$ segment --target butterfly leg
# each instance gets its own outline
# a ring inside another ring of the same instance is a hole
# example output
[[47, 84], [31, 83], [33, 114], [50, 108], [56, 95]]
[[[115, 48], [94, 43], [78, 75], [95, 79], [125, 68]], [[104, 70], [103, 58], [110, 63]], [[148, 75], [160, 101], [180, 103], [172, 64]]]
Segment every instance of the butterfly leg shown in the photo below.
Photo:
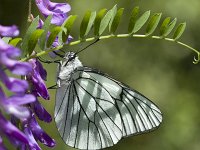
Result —
[[57, 89], [57, 87], [58, 89], [57, 84], [54, 85], [47, 88], [50, 89]]

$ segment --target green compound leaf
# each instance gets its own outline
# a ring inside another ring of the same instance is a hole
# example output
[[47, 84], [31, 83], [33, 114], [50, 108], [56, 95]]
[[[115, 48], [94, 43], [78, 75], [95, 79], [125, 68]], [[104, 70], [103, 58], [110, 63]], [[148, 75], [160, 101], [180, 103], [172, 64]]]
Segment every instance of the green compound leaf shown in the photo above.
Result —
[[111, 19], [114, 18], [113, 9], [117, 8], [114, 6], [111, 10], [110, 9], [102, 19], [100, 24], [99, 33], [98, 35], [101, 35], [105, 30], [107, 26], [108, 26]]
[[117, 29], [119, 25], [121, 18], [123, 14], [124, 8], [120, 8], [117, 12], [113, 20], [110, 31], [112, 33], [114, 33]]
[[157, 27], [161, 18], [162, 13], [161, 15], [161, 13], [157, 13], [153, 15], [150, 20], [147, 26], [146, 31], [146, 35], [149, 35], [153, 33]]
[[135, 22], [136, 23], [139, 11], [139, 7], [137, 6], [138, 7], [134, 7], [132, 11], [129, 23], [128, 29], [128, 33], [131, 34], [133, 33], [133, 30], [135, 26]]
[[87, 11], [85, 14], [83, 19], [81, 23], [80, 30], [80, 38], [82, 39], [86, 38], [84, 37], [87, 36], [87, 35], [91, 29], [92, 26], [94, 22], [96, 16], [96, 12]]
[[178, 40], [181, 36], [185, 30], [186, 26], [186, 25], [185, 21], [184, 23], [180, 23], [174, 33], [173, 38], [174, 40]]
[[39, 45], [42, 51], [43, 49], [44, 51], [46, 44], [47, 39], [46, 41], [47, 38], [47, 35], [50, 28], [51, 23], [52, 15], [48, 16], [47, 18], [44, 22], [44, 24], [42, 28], [44, 31], [41, 36], [40, 39]]
[[49, 36], [48, 40], [47, 41], [47, 48], [51, 47], [53, 43], [58, 35], [62, 30], [63, 29], [59, 26], [57, 26], [53, 28], [50, 35]]
[[163, 22], [160, 29], [160, 35], [164, 37], [168, 36], [174, 28], [176, 24], [177, 20], [176, 18], [171, 22], [170, 23], [171, 19], [170, 17], [167, 17]]
[[38, 40], [44, 31], [43, 29], [38, 29], [36, 30], [32, 33], [28, 42], [28, 55], [31, 55], [34, 49], [38, 42]]
[[73, 25], [77, 17], [76, 15], [72, 15], [68, 17], [62, 25], [62, 32], [63, 30], [62, 35], [62, 39], [63, 43], [67, 43], [66, 42], [71, 31]]
[[141, 29], [142, 27], [147, 21], [150, 15], [150, 11], [147, 11], [137, 20], [133, 29], [133, 33], [135, 33]]
[[28, 44], [30, 37], [34, 31], [35, 31], [38, 26], [39, 20], [39, 16], [37, 16], [30, 25], [29, 28], [28, 28], [26, 33], [23, 39], [21, 48], [23, 51], [23, 55], [27, 55], [29, 53], [28, 50]]
[[15, 38], [11, 40], [10, 40], [9, 44], [15, 47], [16, 47], [18, 43], [22, 41], [22, 38]]
[[99, 36], [100, 25], [103, 17], [105, 14], [107, 10], [108, 9], [101, 9], [98, 13], [95, 19], [94, 26], [94, 34], [97, 36]]

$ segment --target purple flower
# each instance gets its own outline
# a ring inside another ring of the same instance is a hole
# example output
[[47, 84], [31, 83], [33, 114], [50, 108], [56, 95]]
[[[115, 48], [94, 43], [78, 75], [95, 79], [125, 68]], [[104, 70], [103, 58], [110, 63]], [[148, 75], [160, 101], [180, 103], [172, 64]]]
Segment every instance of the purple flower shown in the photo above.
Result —
[[[13, 73], [17, 75], [25, 75], [32, 70], [32, 68], [30, 64], [26, 62], [20, 62], [15, 58], [19, 56], [20, 56], [20, 50], [12, 46], [7, 44], [2, 40], [0, 38], [0, 81], [2, 82], [0, 88], [0, 133], [6, 135], [6, 136], [10, 142], [14, 144], [16, 146], [18, 146], [23, 143], [28, 145], [28, 140], [26, 136], [23, 132], [19, 130], [17, 126], [14, 125], [9, 121], [5, 118], [1, 112], [5, 112], [20, 119], [21, 120], [28, 118], [30, 116], [30, 112], [29, 107], [26, 107], [28, 104], [33, 102], [36, 100], [34, 95], [28, 94], [26, 94], [27, 88], [28, 90], [28, 85], [27, 81], [16, 78], [10, 77], [8, 77], [4, 70], [1, 68], [5, 68], [9, 70]], [[0, 26], [0, 34], [4, 36], [13, 36], [18, 35], [18, 31], [15, 26], [10, 27], [6, 27]], [[2, 87], [6, 87], [8, 90], [12, 92], [12, 95], [9, 97], [6, 96], [4, 92]], [[4, 145], [3, 147], [2, 139], [0, 139], [0, 149], [5, 149]]]
[[8, 90], [12, 91], [13, 92], [22, 93], [26, 93], [24, 92], [28, 89], [28, 85], [27, 81], [14, 78], [10, 77], [7, 76], [5, 72], [1, 69], [1, 66], [0, 68], [0, 80], [4, 83]]
[[52, 117], [51, 116], [41, 104], [38, 100], [37, 98], [36, 101], [33, 103], [31, 105], [34, 111], [38, 118], [42, 121], [48, 122], [48, 123], [52, 121]]
[[[30, 149], [40, 150], [40, 148], [36, 141], [38, 140], [43, 144], [49, 147], [54, 147], [55, 145], [55, 141], [46, 134], [39, 125], [36, 120], [33, 113], [32, 113], [31, 117], [29, 119], [25, 120], [24, 119], [23, 125], [24, 131], [27, 136], [29, 140], [29, 145], [28, 145]], [[23, 147], [26, 147], [26, 145], [23, 145]]]
[[2, 109], [6, 112], [15, 116], [20, 119], [24, 119], [28, 117], [29, 117], [30, 114], [29, 109], [23, 106], [21, 105], [23, 105], [34, 102], [35, 101], [35, 97], [32, 95], [28, 94], [21, 96], [12, 96], [8, 98], [7, 99], [5, 95], [2, 90], [0, 86], [0, 105]]
[[45, 18], [49, 16], [50, 15], [52, 15], [52, 18], [51, 23], [56, 25], [60, 25], [66, 20], [67, 16], [67, 11], [68, 13], [71, 9], [70, 5], [66, 3], [58, 3], [52, 2], [49, 0], [35, 0], [36, 4], [40, 11], [44, 16]]
[[25, 135], [26, 135], [29, 142], [27, 146], [27, 144], [23, 144], [21, 147], [21, 150], [26, 150], [27, 148], [31, 150], [41, 150], [40, 146], [38, 144], [35, 139], [35, 138], [32, 133], [29, 127], [28, 121], [24, 121], [24, 122], [23, 126]]
[[0, 64], [2, 64], [6, 66], [7, 68], [8, 69], [13, 73], [17, 75], [25, 75], [29, 72], [31, 71], [31, 65], [29, 63], [25, 62], [20, 62], [14, 59], [16, 57], [20, 56], [20, 51], [19, 49], [7, 44], [2, 40], [0, 38]]
[[[17, 48], [5, 43], [4, 41], [0, 39], [0, 102], [0, 133], [6, 135], [6, 138], [15, 146], [24, 150], [30, 149], [31, 150], [41, 150], [37, 142], [38, 140], [42, 143], [50, 147], [56, 146], [54, 140], [49, 137], [41, 128], [34, 117], [33, 110], [37, 114], [38, 118], [46, 122], [50, 122], [52, 120], [50, 115], [39, 102], [35, 97], [40, 96], [45, 99], [49, 99], [49, 94], [43, 80], [46, 80], [47, 73], [40, 62], [35, 59], [33, 59], [28, 62], [21, 62], [16, 59], [17, 56], [18, 58], [21, 54], [20, 50]], [[0, 26], [0, 35], [7, 36], [13, 36], [18, 34], [16, 26], [6, 27]], [[20, 75], [26, 77], [25, 80], [8, 76], [7, 72], [2, 68], [5, 68], [9, 71], [16, 75]], [[0, 135], [0, 150], [6, 150]], [[11, 121], [9, 121], [2, 115], [6, 113], [11, 116]], [[5, 90], [12, 92], [11, 96], [7, 97], [4, 91]], [[32, 85], [29, 90], [28, 83]], [[26, 93], [31, 90], [31, 95]], [[23, 132], [18, 128], [23, 127]]]
[[[54, 42], [53, 41], [52, 47], [56, 47], [62, 44], [61, 42], [60, 44], [57, 36]], [[38, 27], [37, 28], [41, 29], [43, 27], [44, 23], [40, 18], [39, 20]], [[73, 37], [69, 35], [68, 39], [67, 39], [66, 43], [67, 45], [70, 41], [71, 43], [71, 41], [73, 38]], [[57, 56], [52, 52], [50, 52], [49, 55], [51, 58], [55, 58]], [[50, 32], [48, 32], [47, 35], [47, 40], [50, 34]], [[59, 50], [55, 50], [55, 52], [59, 52]]]
[[22, 132], [15, 126], [10, 122], [5, 119], [1, 112], [0, 113], [0, 132], [5, 134], [10, 140], [12, 143], [14, 139], [15, 140], [22, 143], [28, 144], [28, 141], [25, 134]]
[[0, 35], [2, 36], [9, 37], [18, 36], [19, 35], [19, 31], [17, 27], [18, 26], [12, 25], [14, 26], [4, 26], [0, 25]]
[[29, 80], [32, 85], [32, 93], [36, 95], [44, 98], [45, 99], [49, 99], [49, 94], [46, 86], [43, 80], [47, 79], [46, 78], [46, 74], [47, 76], [46, 72], [42, 66], [42, 64], [36, 59], [33, 59], [29, 60], [29, 62], [32, 66], [33, 68], [31, 72], [27, 75], [27, 79]]

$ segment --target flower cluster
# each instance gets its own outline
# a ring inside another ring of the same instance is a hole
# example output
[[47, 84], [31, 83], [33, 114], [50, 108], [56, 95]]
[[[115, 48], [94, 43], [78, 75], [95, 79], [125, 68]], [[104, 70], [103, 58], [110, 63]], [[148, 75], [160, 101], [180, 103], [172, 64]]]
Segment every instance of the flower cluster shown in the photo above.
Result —
[[[51, 23], [57, 25], [62, 25], [67, 18], [68, 16], [67, 14], [71, 9], [70, 5], [66, 3], [55, 3], [48, 0], [35, 0], [38, 7], [40, 11], [46, 19], [49, 15], [52, 15], [52, 18]], [[54, 42], [53, 41], [52, 47], [56, 47], [60, 45], [59, 41], [57, 36]], [[40, 19], [39, 23], [38, 28], [42, 28], [44, 22]], [[49, 53], [50, 57], [54, 58], [57, 56], [52, 52]], [[72, 38], [70, 35], [65, 43], [69, 43], [72, 39]], [[47, 37], [49, 37], [50, 33], [49, 31]], [[57, 51], [59, 51], [58, 49]]]
[[[0, 90], [0, 130], [1, 135], [5, 135], [14, 145], [19, 146], [19, 144], [23, 143], [29, 145], [29, 142], [25, 134], [17, 127], [17, 122], [16, 124], [12, 123], [15, 121], [8, 121], [3, 113], [4, 112], [12, 116], [10, 117], [12, 118], [16, 118], [12, 120], [22, 120], [26, 119], [30, 116], [30, 112], [28, 108], [24, 106], [35, 101], [36, 100], [34, 96], [30, 94], [26, 94], [26, 92], [28, 88], [28, 82], [24, 80], [16, 78], [10, 77], [6, 73], [4, 68], [5, 68], [13, 73], [13, 74], [18, 75], [27, 75], [32, 69], [31, 65], [29, 63], [25, 62], [20, 62], [15, 59], [16, 57], [20, 56], [20, 50], [6, 43], [1, 39], [0, 40], [0, 79], [1, 83]], [[16, 26], [8, 27], [4, 26], [0, 26], [0, 30], [1, 36], [15, 36], [19, 34], [19, 32]], [[3, 87], [12, 93], [12, 96], [6, 96], [5, 91], [4, 93]], [[4, 150], [5, 148], [3, 144], [2, 138], [0, 136], [0, 149]]]
[[40, 11], [43, 15], [45, 18], [49, 16], [50, 15], [52, 15], [52, 18], [51, 23], [57, 25], [62, 25], [62, 24], [67, 18], [68, 17], [67, 14], [71, 9], [70, 5], [66, 3], [55, 3], [48, 0], [35, 0], [36, 4], [38, 7]]
[[[0, 150], [6, 150], [6, 146], [3, 144], [2, 136], [6, 137], [13, 145], [19, 149], [24, 150], [41, 150], [40, 146], [38, 145], [37, 141], [39, 141], [43, 144], [49, 147], [55, 146], [55, 141], [46, 133], [43, 130], [39, 125], [37, 121], [36, 117], [41, 120], [48, 123], [52, 121], [51, 115], [49, 114], [41, 104], [38, 98], [40, 97], [46, 100], [50, 99], [48, 91], [46, 87], [45, 82], [47, 77], [47, 73], [40, 62], [35, 58], [31, 59], [27, 62], [22, 62], [17, 59], [21, 54], [21, 50], [17, 48], [10, 45], [1, 39], [1, 37], [13, 37], [19, 35], [19, 31], [16, 26], [4, 26], [0, 25]], [[36, 4], [44, 17], [48, 17], [48, 15], [52, 15], [51, 23], [57, 25], [61, 25], [67, 18], [67, 13], [71, 9], [69, 4], [65, 3], [54, 3], [48, 0], [35, 0]], [[59, 45], [58, 39], [56, 39], [51, 47], [55, 47]], [[44, 22], [40, 21], [40, 26], [41, 28]], [[15, 78], [10, 76], [10, 74], [14, 74]], [[17, 75], [22, 78], [16, 78]], [[67, 42], [72, 38], [70, 37]]]

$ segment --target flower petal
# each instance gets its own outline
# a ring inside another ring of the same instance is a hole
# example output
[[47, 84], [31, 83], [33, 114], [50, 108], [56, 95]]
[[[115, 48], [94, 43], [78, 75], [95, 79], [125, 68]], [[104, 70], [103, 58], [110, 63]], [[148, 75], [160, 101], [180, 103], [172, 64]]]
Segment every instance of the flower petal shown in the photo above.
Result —
[[6, 137], [12, 137], [14, 139], [23, 143], [26, 143], [27, 145], [28, 141], [25, 134], [22, 132], [16, 127], [5, 119], [1, 113], [0, 114], [0, 131], [4, 133], [6, 135], [8, 136]]
[[7, 56], [8, 55], [10, 57], [15, 57], [20, 56], [21, 53], [19, 49], [10, 45], [6, 43], [2, 40], [0, 38], [0, 54], [4, 53], [5, 55], [5, 52]]
[[18, 26], [12, 25], [14, 26], [4, 26], [0, 25], [0, 35], [3, 36], [9, 37], [18, 36], [19, 35], [19, 31], [17, 27]]
[[37, 60], [36, 59], [36, 63], [35, 61], [37, 67], [36, 67], [38, 72], [39, 72], [40, 75], [42, 79], [46, 81], [47, 76], [47, 72], [46, 71], [43, 67], [41, 63]]
[[53, 15], [51, 22], [51, 23], [56, 25], [60, 25], [66, 20], [67, 16], [67, 14], [65, 14], [71, 10], [71, 9], [70, 5], [66, 3], [56, 3], [52, 2], [49, 0], [36, 0], [36, 4], [40, 11], [44, 16], [45, 17], [50, 16], [48, 15]]
[[33, 115], [30, 121], [30, 128], [35, 138], [45, 145], [49, 147], [54, 147], [56, 143], [55, 144], [55, 140], [54, 140], [45, 133], [39, 125], [36, 120], [34, 116], [35, 115]]
[[51, 116], [45, 109], [37, 99], [34, 103], [32, 103], [33, 108], [35, 113], [40, 120], [47, 122], [51, 122], [52, 121], [52, 117]]
[[10, 91], [15, 92], [23, 93], [27, 90], [28, 86], [28, 84], [25, 80], [15, 79], [17, 78], [7, 77], [7, 76], [3, 70], [2, 70], [0, 66], [0, 79], [6, 86]]
[[22, 96], [13, 96], [8, 98], [8, 103], [14, 105], [23, 105], [31, 103], [36, 101], [36, 99], [34, 95], [30, 94], [26, 94]]
[[25, 75], [32, 70], [31, 65], [29, 63], [25, 62], [20, 62], [16, 60], [12, 59], [10, 59], [6, 53], [0, 53], [0, 63], [5, 65], [11, 72], [17, 75]]
[[42, 74], [42, 72], [45, 72], [40, 69], [42, 68], [38, 68], [42, 66], [37, 67], [39, 66], [36, 65], [39, 64], [35, 62], [38, 62], [34, 59], [32, 59], [28, 61], [32, 64], [33, 68], [32, 72], [31, 73], [27, 75], [27, 79], [32, 83], [32, 92], [36, 93], [39, 96], [43, 97], [45, 99], [49, 99], [49, 94], [46, 86], [42, 78], [42, 77], [43, 75], [43, 78], [47, 75], [45, 74], [44, 74], [41, 76], [40, 74]]
[[10, 114], [11, 114], [18, 118], [23, 120], [24, 119], [28, 118], [30, 116], [30, 112], [28, 108], [21, 106], [7, 105], [7, 108], [4, 110], [7, 112]]
[[[34, 137], [30, 129], [31, 128], [26, 127], [27, 125], [24, 127], [24, 133], [25, 133], [27, 137], [29, 142], [28, 143], [29, 149], [32, 150], [41, 150], [40, 146], [39, 146]], [[25, 147], [25, 145], [22, 146]]]

